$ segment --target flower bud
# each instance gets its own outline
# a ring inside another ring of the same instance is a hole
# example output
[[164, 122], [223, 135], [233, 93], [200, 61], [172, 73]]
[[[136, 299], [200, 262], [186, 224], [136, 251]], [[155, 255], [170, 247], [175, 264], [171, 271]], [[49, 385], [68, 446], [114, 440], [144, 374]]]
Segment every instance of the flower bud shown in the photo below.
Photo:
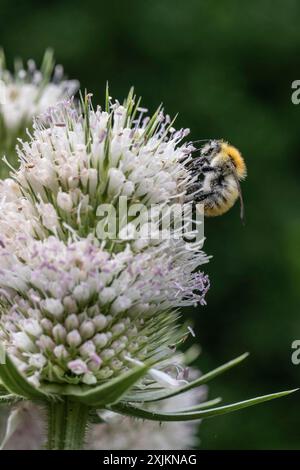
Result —
[[65, 341], [66, 337], [67, 334], [65, 328], [60, 324], [56, 324], [58, 325], [55, 325], [52, 331], [53, 331], [53, 336], [55, 340], [57, 343], [61, 343]]
[[73, 314], [72, 314], [68, 316], [65, 321], [65, 327], [66, 327], [68, 331], [70, 331], [74, 329], [78, 328], [79, 324], [79, 321], [77, 315]]
[[102, 380], [110, 378], [113, 374], [114, 373], [113, 370], [108, 367], [103, 367], [105, 368], [101, 368], [97, 375], [98, 375], [99, 379]]
[[58, 218], [55, 210], [52, 204], [47, 204], [41, 203], [36, 206], [41, 216], [42, 220], [42, 222], [45, 228], [51, 231], [54, 231], [59, 225]]
[[37, 354], [32, 354], [29, 359], [29, 364], [33, 367], [39, 369], [40, 369], [46, 365], [47, 361], [46, 357], [43, 355], [39, 353], [35, 353]]
[[123, 185], [122, 190], [122, 195], [128, 197], [129, 197], [134, 193], [135, 187], [134, 183], [130, 181], [126, 181]]
[[67, 212], [71, 212], [73, 205], [72, 199], [69, 194], [64, 192], [60, 191], [57, 196], [57, 203], [59, 207], [63, 210]]
[[50, 337], [46, 335], [42, 335], [37, 342], [42, 351], [51, 351], [54, 349], [55, 345], [55, 344], [51, 338], [52, 337]]
[[53, 351], [54, 355], [59, 359], [64, 359], [68, 358], [69, 355], [64, 345], [59, 345], [55, 347]]
[[114, 337], [118, 336], [124, 332], [125, 328], [125, 324], [122, 322], [116, 324], [111, 328], [112, 334], [113, 332], [113, 337]]
[[77, 360], [71, 361], [68, 364], [68, 368], [76, 375], [81, 375], [87, 373], [88, 371], [87, 365], [80, 359], [75, 359]]
[[88, 320], [86, 321], [85, 321], [81, 324], [79, 329], [81, 337], [84, 339], [88, 339], [90, 338], [94, 335], [95, 331], [95, 327], [93, 321], [89, 320]]
[[74, 297], [80, 305], [88, 301], [90, 297], [90, 291], [89, 287], [87, 283], [81, 283], [80, 285], [76, 286], [76, 287], [73, 292]]
[[96, 354], [92, 354], [87, 364], [89, 369], [95, 372], [98, 371], [101, 366], [103, 362], [101, 358]]
[[96, 349], [95, 345], [92, 341], [88, 341], [81, 345], [81, 346], [79, 350], [80, 354], [84, 357], [89, 357], [93, 355], [96, 351]]
[[131, 307], [131, 303], [132, 303], [130, 299], [124, 295], [121, 295], [113, 302], [111, 306], [111, 310], [112, 314], [116, 315], [117, 314], [123, 312]]
[[35, 346], [34, 344], [26, 333], [21, 331], [13, 334], [13, 340], [16, 347], [21, 350], [25, 352], [34, 352], [35, 350]]
[[97, 348], [101, 348], [105, 347], [108, 342], [108, 339], [107, 334], [102, 333], [97, 333], [93, 339], [94, 343], [95, 344]]
[[112, 349], [105, 349], [101, 354], [101, 359], [103, 359], [103, 361], [107, 361], [115, 356], [115, 351]]
[[76, 347], [81, 344], [82, 340], [80, 335], [78, 331], [79, 330], [72, 330], [71, 332], [67, 334], [67, 343], [72, 347]]
[[119, 370], [123, 367], [123, 363], [119, 360], [118, 359], [114, 359], [110, 362], [110, 366], [114, 371], [118, 371]]
[[103, 314], [99, 314], [93, 318], [93, 322], [95, 326], [96, 330], [96, 331], [100, 331], [104, 329], [106, 327], [107, 323], [107, 319]]
[[94, 197], [95, 194], [97, 189], [98, 183], [98, 171], [95, 169], [91, 168], [88, 170], [89, 182], [89, 192], [92, 197]]
[[108, 173], [109, 180], [108, 189], [108, 193], [111, 197], [112, 196], [119, 194], [122, 188], [125, 178], [124, 174], [119, 170], [115, 168], [110, 168], [109, 172]]
[[47, 318], [42, 318], [41, 321], [41, 325], [43, 329], [44, 332], [49, 334], [50, 333], [52, 332], [53, 325], [51, 321]]
[[33, 336], [37, 337], [42, 334], [43, 331], [38, 321], [31, 318], [28, 318], [24, 323], [24, 331], [30, 335]]
[[109, 287], [102, 289], [100, 293], [99, 294], [99, 300], [102, 306], [103, 305], [104, 305], [111, 302], [115, 299], [116, 295], [116, 293], [114, 289], [110, 287]]
[[93, 373], [91, 372], [87, 372], [89, 373], [85, 373], [82, 379], [82, 382], [88, 385], [93, 385], [97, 383], [97, 379]]
[[76, 301], [70, 296], [66, 296], [63, 301], [63, 303], [65, 310], [69, 313], [77, 313], [78, 309]]
[[40, 304], [43, 309], [52, 316], [56, 318], [60, 318], [63, 314], [64, 310], [63, 306], [60, 300], [52, 298], [48, 298], [44, 300], [42, 300]]

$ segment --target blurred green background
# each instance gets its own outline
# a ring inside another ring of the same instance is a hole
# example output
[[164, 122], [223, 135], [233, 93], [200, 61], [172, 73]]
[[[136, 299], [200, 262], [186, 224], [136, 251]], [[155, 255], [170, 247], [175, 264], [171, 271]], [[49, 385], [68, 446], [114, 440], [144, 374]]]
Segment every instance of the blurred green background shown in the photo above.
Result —
[[[300, 249], [299, 173], [300, 167], [300, 107], [291, 103], [291, 81], [300, 78], [300, 4], [297, 0], [207, 1], [196, 0], [106, 1], [60, 0], [45, 4], [39, 0], [23, 1], [1, 0], [0, 44], [4, 46], [10, 65], [15, 55], [40, 61], [46, 46], [55, 48], [57, 61], [63, 64], [69, 77], [79, 79], [83, 88], [94, 93], [94, 100], [103, 103], [105, 82], [109, 79], [111, 95], [123, 99], [130, 85], [134, 84], [144, 103], [152, 111], [163, 100], [166, 110], [172, 115], [179, 111], [177, 126], [190, 127], [192, 139], [226, 138], [243, 152], [250, 173], [243, 187], [246, 210], [246, 227], [241, 226], [238, 205], [225, 217], [207, 220], [205, 250], [214, 257], [207, 269], [210, 275], [212, 286], [207, 298], [208, 306], [186, 312], [195, 319], [195, 331], [204, 351], [198, 363], [204, 371], [249, 350], [251, 355], [247, 362], [213, 382], [210, 388], [210, 397], [221, 395], [226, 402], [300, 386], [300, 368], [291, 364], [291, 342], [300, 338]], [[202, 423], [199, 432], [202, 449], [299, 449], [300, 393], [291, 397]]]

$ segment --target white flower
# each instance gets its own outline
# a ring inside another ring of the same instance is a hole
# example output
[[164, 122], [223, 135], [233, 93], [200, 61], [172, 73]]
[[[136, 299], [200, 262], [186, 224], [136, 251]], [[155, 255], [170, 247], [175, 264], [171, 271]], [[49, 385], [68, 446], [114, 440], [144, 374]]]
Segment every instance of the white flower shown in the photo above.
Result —
[[[58, 65], [54, 68], [53, 53], [49, 50], [45, 52], [42, 65], [40, 70], [38, 70], [33, 60], [29, 60], [26, 67], [17, 69], [12, 73], [6, 69], [4, 54], [0, 50], [0, 81], [1, 85], [0, 108], [0, 117], [2, 125], [0, 133], [0, 146], [1, 152], [9, 158], [14, 157], [15, 153], [14, 148], [19, 137], [25, 138], [26, 127], [31, 127], [33, 117], [46, 111], [49, 106], [53, 106], [59, 101], [67, 97], [73, 96], [78, 88], [78, 82], [74, 80], [69, 81], [64, 78], [64, 74], [62, 66]], [[12, 158], [11, 163], [15, 163], [16, 158]], [[5, 169], [2, 163], [3, 172]]]

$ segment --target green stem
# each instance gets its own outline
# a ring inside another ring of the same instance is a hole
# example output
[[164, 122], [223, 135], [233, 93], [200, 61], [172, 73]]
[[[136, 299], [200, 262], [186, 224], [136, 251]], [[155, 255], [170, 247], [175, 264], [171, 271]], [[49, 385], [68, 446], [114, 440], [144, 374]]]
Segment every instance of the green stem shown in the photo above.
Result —
[[64, 400], [59, 402], [50, 402], [48, 405], [48, 449], [53, 450], [78, 450], [83, 448], [84, 444], [89, 408], [81, 403], [72, 401], [65, 397]]

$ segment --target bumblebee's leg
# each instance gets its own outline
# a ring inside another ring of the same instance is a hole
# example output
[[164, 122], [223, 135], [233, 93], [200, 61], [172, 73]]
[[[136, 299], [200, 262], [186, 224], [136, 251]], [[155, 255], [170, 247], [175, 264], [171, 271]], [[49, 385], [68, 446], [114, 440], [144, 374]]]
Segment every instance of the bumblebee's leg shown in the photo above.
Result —
[[217, 175], [221, 174], [221, 171], [219, 167], [214, 167], [207, 165], [203, 165], [205, 166], [201, 167], [201, 172], [205, 174], [210, 173], [215, 173]]
[[195, 194], [194, 201], [197, 202], [201, 202], [203, 201], [208, 197], [212, 196], [216, 193], [212, 191], [208, 192], [206, 192], [200, 193], [196, 195]]
[[186, 165], [186, 166], [189, 170], [202, 171], [202, 168], [205, 167], [210, 168], [209, 161], [206, 157], [200, 156], [196, 156], [198, 157], [193, 157], [193, 159], [189, 161]]

